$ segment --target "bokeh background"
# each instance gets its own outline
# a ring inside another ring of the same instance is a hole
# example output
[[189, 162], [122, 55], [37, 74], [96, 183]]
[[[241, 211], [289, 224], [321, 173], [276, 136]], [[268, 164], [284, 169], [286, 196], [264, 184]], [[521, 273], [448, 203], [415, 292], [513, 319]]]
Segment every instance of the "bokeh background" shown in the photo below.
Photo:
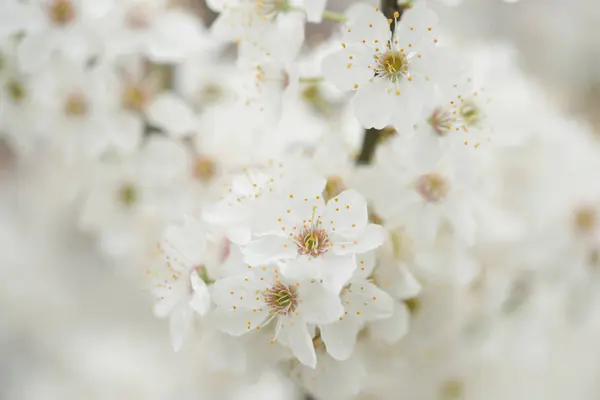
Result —
[[[274, 375], [267, 375], [257, 384], [231, 389], [227, 383], [236, 377], [203, 374], [203, 364], [211, 356], [193, 351], [174, 353], [170, 347], [167, 324], [151, 315], [151, 298], [130, 281], [130, 277], [102, 255], [94, 245], [93, 239], [77, 230], [75, 217], [68, 204], [53, 201], [52, 193], [68, 191], [70, 178], [78, 171], [44, 167], [53, 161], [41, 159], [34, 164], [17, 169], [9, 150], [3, 145], [0, 157], [0, 399], [15, 400], [128, 399], [215, 399], [219, 398], [272, 400], [303, 398], [290, 381]], [[515, 46], [520, 67], [546, 91], [548, 98], [564, 110], [588, 120], [600, 133], [600, 2], [596, 0], [523, 0], [516, 4], [508, 4], [498, 0], [464, 0], [460, 6], [454, 7], [433, 3], [447, 31], [466, 46], [484, 42], [504, 42]], [[578, 374], [590, 374], [590, 385], [564, 398], [597, 400], [600, 390], [593, 382], [599, 358], [594, 350], [577, 362]], [[200, 0], [180, 0], [184, 5], [200, 15], [209, 25], [214, 16]], [[318, 41], [329, 34], [334, 25], [310, 26], [308, 41]], [[330, 0], [330, 9], [342, 11], [351, 0]], [[510, 399], [539, 399], [515, 392]]]

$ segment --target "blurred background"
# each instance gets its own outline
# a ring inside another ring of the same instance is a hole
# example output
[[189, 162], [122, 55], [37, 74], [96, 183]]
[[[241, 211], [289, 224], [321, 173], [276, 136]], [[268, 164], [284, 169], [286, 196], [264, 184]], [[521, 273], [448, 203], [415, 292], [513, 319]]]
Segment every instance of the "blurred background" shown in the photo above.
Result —
[[[52, 193], [68, 191], [71, 176], [79, 171], [44, 168], [54, 162], [51, 158], [17, 169], [5, 145], [1, 152], [0, 234], [0, 400], [137, 399], [285, 399], [304, 398], [304, 394], [297, 393], [293, 382], [275, 375], [266, 375], [256, 384], [228, 387], [227, 383], [236, 378], [228, 375], [203, 374], [203, 353], [192, 351], [174, 353], [170, 346], [167, 323], [152, 316], [150, 297], [94, 246], [94, 238], [81, 233], [76, 227], [76, 219], [68, 202], [52, 202]], [[520, 67], [547, 92], [549, 99], [562, 109], [588, 120], [600, 133], [600, 2], [596, 0], [523, 0], [514, 5], [498, 0], [464, 0], [459, 6], [451, 7], [441, 3], [432, 3], [446, 31], [467, 46], [482, 42], [508, 42], [517, 48]], [[215, 16], [201, 0], [180, 0], [181, 4], [199, 15], [209, 25]], [[333, 23], [308, 27], [307, 42], [319, 41], [332, 31]], [[329, 9], [343, 11], [352, 0], [329, 0]], [[596, 390], [563, 398], [594, 400], [600, 398]], [[504, 399], [542, 399], [538, 397], [526, 397], [521, 393]]]

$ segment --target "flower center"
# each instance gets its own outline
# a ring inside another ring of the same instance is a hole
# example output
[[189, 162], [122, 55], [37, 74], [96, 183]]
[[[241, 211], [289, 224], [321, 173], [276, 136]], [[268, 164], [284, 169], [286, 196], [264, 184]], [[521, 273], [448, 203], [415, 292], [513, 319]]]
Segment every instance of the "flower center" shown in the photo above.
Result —
[[137, 198], [137, 191], [132, 184], [125, 184], [120, 188], [119, 193], [119, 199], [122, 204], [128, 207], [132, 206], [136, 202]]
[[203, 103], [210, 104], [214, 104], [219, 102], [224, 96], [223, 90], [221, 86], [215, 83], [209, 83], [202, 88], [200, 92], [200, 98]]
[[399, 81], [403, 77], [407, 75], [408, 71], [408, 61], [407, 57], [404, 53], [397, 51], [388, 51], [384, 53], [374, 56], [377, 63], [374, 69], [375, 76], [379, 76], [388, 79], [393, 82]]
[[137, 111], [141, 111], [147, 103], [148, 97], [146, 91], [139, 85], [134, 84], [126, 87], [123, 94], [123, 106], [130, 110]]
[[324, 254], [328, 250], [330, 243], [327, 233], [322, 229], [316, 226], [305, 226], [299, 234], [295, 238], [299, 254], [307, 255], [314, 258]]
[[456, 117], [452, 113], [441, 108], [438, 108], [433, 111], [427, 122], [431, 125], [435, 132], [440, 136], [444, 136], [448, 134], [452, 128], [453, 124], [457, 122]]
[[200, 156], [197, 159], [194, 165], [193, 172], [194, 176], [198, 179], [203, 182], [209, 182], [215, 175], [217, 170], [215, 161], [212, 158]]
[[80, 93], [73, 93], [66, 99], [64, 107], [64, 111], [67, 116], [76, 117], [81, 117], [86, 115], [88, 111], [88, 105], [84, 95]]
[[431, 173], [420, 176], [417, 180], [416, 188], [418, 192], [426, 201], [433, 202], [438, 202], [446, 197], [450, 189], [449, 183], [440, 175], [436, 173]]
[[593, 209], [586, 207], [580, 209], [575, 213], [574, 217], [574, 221], [575, 229], [579, 232], [584, 234], [588, 234], [592, 232], [596, 228], [598, 221], [598, 217], [596, 213]]
[[63, 26], [67, 24], [72, 21], [75, 17], [75, 8], [71, 0], [54, 0], [49, 6], [48, 10], [48, 14], [51, 21], [56, 25]]
[[441, 392], [441, 398], [444, 400], [457, 400], [463, 397], [464, 389], [464, 384], [458, 380], [452, 379], [444, 382], [440, 390]]
[[12, 79], [8, 81], [6, 85], [6, 89], [11, 99], [15, 102], [19, 102], [24, 99], [25, 95], [26, 95], [24, 86], [18, 81], [13, 79]]
[[297, 295], [297, 291], [295, 287], [286, 285], [282, 283], [278, 283], [265, 290], [263, 294], [266, 303], [270, 309], [271, 314], [288, 315], [296, 310], [298, 304]]
[[151, 18], [150, 11], [147, 6], [141, 4], [134, 7], [128, 11], [125, 17], [125, 21], [128, 27], [135, 30], [140, 30], [147, 29], [150, 25]]
[[474, 126], [480, 121], [482, 116], [480, 110], [474, 101], [467, 100], [462, 103], [459, 109], [459, 113], [461, 117], [467, 126]]

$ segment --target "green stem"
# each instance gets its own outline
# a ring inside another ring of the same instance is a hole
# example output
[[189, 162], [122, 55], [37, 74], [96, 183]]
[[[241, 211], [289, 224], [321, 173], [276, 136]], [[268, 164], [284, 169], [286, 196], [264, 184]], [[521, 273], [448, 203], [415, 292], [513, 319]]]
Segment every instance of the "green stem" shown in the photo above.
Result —
[[334, 22], [343, 23], [347, 22], [347, 18], [342, 14], [326, 10], [323, 13], [323, 19], [325, 20], [329, 20]]
[[300, 77], [299, 80], [300, 83], [305, 83], [310, 84], [319, 83], [324, 81], [324, 78], [322, 77], [312, 77], [308, 78]]

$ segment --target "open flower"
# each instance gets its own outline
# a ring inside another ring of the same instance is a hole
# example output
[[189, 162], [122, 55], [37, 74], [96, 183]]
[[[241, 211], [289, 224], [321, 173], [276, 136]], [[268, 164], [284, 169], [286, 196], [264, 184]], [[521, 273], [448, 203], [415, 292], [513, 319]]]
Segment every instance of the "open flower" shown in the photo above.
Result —
[[276, 340], [285, 346], [290, 348], [299, 361], [314, 369], [316, 365], [316, 356], [308, 324], [326, 324], [337, 320], [343, 311], [339, 297], [329, 291], [320, 283], [314, 280], [290, 280], [281, 275], [277, 267], [271, 265], [259, 267], [249, 266], [247, 276], [234, 276], [218, 280], [213, 286], [212, 295], [213, 300], [218, 307], [215, 314], [220, 329], [234, 336], [238, 336], [251, 331], [263, 328], [274, 320], [275, 329], [272, 341]]
[[366, 127], [383, 128], [388, 125], [394, 125], [397, 129], [411, 127], [419, 116], [419, 112], [424, 103], [432, 96], [435, 82], [445, 75], [435, 69], [440, 66], [440, 52], [437, 48], [438, 40], [434, 32], [437, 19], [434, 13], [418, 2], [397, 22], [394, 32], [390, 32], [390, 26], [394, 21], [386, 19], [379, 10], [368, 7], [360, 7], [361, 15], [355, 19], [351, 18], [342, 39], [341, 49], [325, 58], [322, 65], [324, 76], [341, 90], [355, 90], [353, 102], [356, 117]]
[[321, 337], [327, 348], [327, 352], [336, 360], [345, 360], [350, 357], [354, 349], [358, 333], [367, 321], [372, 321], [391, 317], [394, 310], [394, 301], [390, 295], [376, 286], [369, 278], [375, 264], [375, 257], [372, 251], [358, 257], [358, 266], [349, 282], [344, 288], [341, 295], [344, 313], [337, 321], [320, 327]]
[[312, 183], [304, 182], [300, 190], [288, 193], [266, 201], [260, 215], [262, 224], [254, 229], [254, 237], [243, 250], [246, 262], [252, 265], [288, 260], [294, 260], [282, 266], [282, 273], [289, 277], [322, 279], [331, 290], [338, 293], [351, 276], [356, 266], [355, 255], [374, 249], [382, 243], [385, 236], [384, 229], [380, 226], [368, 223], [367, 203], [357, 191], [347, 190], [325, 203], [322, 196], [325, 181], [319, 179]]
[[170, 317], [170, 331], [173, 348], [177, 351], [181, 348], [184, 340], [190, 333], [195, 313], [201, 315], [206, 315], [210, 309], [210, 295], [206, 283], [208, 279], [205, 262], [210, 262], [207, 255], [208, 250], [206, 233], [200, 224], [188, 216], [183, 226], [171, 226], [165, 233], [164, 240], [158, 245], [164, 254], [164, 263], [162, 268], [149, 270], [146, 272], [154, 281], [153, 293], [157, 299], [154, 309], [155, 314], [159, 317]]

